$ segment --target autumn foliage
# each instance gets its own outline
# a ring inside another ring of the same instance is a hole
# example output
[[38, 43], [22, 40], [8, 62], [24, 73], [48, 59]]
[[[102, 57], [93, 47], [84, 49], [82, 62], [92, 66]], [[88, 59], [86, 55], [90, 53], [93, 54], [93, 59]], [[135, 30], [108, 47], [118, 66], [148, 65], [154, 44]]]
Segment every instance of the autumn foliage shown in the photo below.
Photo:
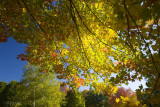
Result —
[[[8, 37], [11, 37], [19, 43], [23, 43], [27, 44], [25, 54], [18, 55], [17, 59], [26, 60], [31, 64], [42, 67], [42, 71], [56, 73], [57, 78], [66, 80], [67, 84], [74, 87], [79, 87], [84, 85], [88, 86], [89, 85], [93, 86], [96, 92], [103, 92], [110, 95], [116, 90], [118, 85], [123, 84], [128, 84], [129, 81], [142, 80], [143, 76], [147, 81], [150, 92], [149, 90], [147, 101], [156, 88], [159, 91], [160, 87], [158, 87], [160, 75], [160, 69], [159, 65], [160, 61], [160, 39], [159, 34], [160, 18], [160, 4], [158, 0], [113, 0], [109, 1], [103, 0], [50, 0], [31, 0], [27, 1], [23, 0], [2, 0], [0, 7], [0, 42], [6, 42]], [[100, 83], [99, 79], [103, 80]], [[136, 92], [140, 92], [143, 88], [140, 90]]]

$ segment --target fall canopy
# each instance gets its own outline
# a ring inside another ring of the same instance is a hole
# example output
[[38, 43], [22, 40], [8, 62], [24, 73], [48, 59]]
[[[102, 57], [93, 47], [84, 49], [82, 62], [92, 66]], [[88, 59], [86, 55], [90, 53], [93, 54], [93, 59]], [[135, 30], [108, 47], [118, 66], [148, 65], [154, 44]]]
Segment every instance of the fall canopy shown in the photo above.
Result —
[[[43, 72], [54, 72], [59, 79], [66, 79], [68, 84], [75, 87], [79, 87], [82, 85], [92, 85], [95, 89], [96, 92], [103, 92], [109, 94], [115, 93], [117, 89], [116, 86], [123, 83], [128, 83], [128, 81], [135, 81], [135, 79], [141, 80], [143, 76], [148, 80], [147, 84], [153, 94], [154, 89], [159, 87], [160, 65], [159, 67], [160, 59], [160, 38], [159, 33], [160, 19], [159, 21], [160, 13], [160, 4], [159, 0], [113, 0], [109, 1], [103, 0], [27, 0], [2, 0], [0, 4], [0, 42], [6, 42], [8, 37], [12, 37], [19, 43], [24, 43], [28, 45], [26, 48], [25, 54], [20, 54], [17, 58], [23, 61], [26, 60], [31, 64], [37, 65], [41, 67]], [[99, 77], [104, 81], [99, 82]], [[114, 78], [112, 74], [115, 74]]]

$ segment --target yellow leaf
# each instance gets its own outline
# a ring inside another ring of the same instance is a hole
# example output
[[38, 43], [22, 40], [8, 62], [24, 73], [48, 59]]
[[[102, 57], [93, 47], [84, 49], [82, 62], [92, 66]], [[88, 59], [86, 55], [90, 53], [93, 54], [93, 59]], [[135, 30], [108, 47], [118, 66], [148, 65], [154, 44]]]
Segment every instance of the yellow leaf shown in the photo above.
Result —
[[117, 104], [120, 100], [119, 98], [116, 98], [116, 99]]
[[23, 13], [25, 13], [26, 12], [26, 8], [23, 8]]

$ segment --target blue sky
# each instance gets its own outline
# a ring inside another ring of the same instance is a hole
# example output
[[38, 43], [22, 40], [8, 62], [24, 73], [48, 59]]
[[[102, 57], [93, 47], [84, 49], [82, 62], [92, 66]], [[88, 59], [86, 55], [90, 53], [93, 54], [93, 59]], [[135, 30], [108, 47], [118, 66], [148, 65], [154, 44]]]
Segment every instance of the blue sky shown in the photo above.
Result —
[[14, 40], [11, 38], [9, 38], [7, 42], [2, 43], [1, 41], [0, 44], [0, 81], [5, 81], [9, 83], [10, 81], [14, 80], [19, 81], [23, 73], [23, 66], [27, 64], [27, 62], [23, 62], [19, 59], [20, 60], [16, 59], [18, 54], [24, 53], [25, 49], [25, 47], [26, 45], [18, 43]]
[[[0, 54], [0, 81], [5, 81], [9, 83], [10, 81], [14, 80], [19, 81], [21, 77], [23, 74], [23, 66], [27, 64], [26, 60], [25, 62], [24, 62], [19, 59], [17, 59], [17, 55], [22, 54], [20, 53], [24, 53], [25, 49], [25, 46], [27, 45], [18, 43], [16, 41], [11, 38], [9, 38], [7, 42], [3, 43], [0, 42], [0, 51], [1, 49]], [[136, 90], [142, 83], [144, 87], [146, 87], [145, 84], [145, 80], [140, 81], [142, 82], [137, 81], [133, 83], [131, 82], [130, 81], [128, 86], [122, 85], [122, 86], [126, 88], [129, 87], [133, 90]], [[88, 87], [81, 87], [80, 90], [86, 89], [87, 88], [88, 90]]]

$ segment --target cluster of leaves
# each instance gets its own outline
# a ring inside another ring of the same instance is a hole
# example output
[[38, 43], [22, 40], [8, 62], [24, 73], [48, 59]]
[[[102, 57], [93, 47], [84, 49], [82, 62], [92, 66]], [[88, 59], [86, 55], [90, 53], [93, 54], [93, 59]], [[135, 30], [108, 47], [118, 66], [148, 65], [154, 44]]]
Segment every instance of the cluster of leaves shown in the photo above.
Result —
[[[20, 43], [25, 43], [29, 45], [26, 48], [26, 54], [19, 55], [22, 61], [26, 60], [30, 63], [41, 67], [46, 72], [54, 71], [59, 79], [68, 79], [67, 83], [72, 86], [88, 85], [92, 85], [95, 89], [96, 92], [106, 91], [104, 93], [111, 94], [116, 90], [116, 86], [123, 83], [128, 83], [128, 81], [135, 81], [136, 79], [141, 80], [143, 76], [148, 80], [149, 88], [152, 89], [150, 96], [156, 88], [159, 89], [158, 84], [160, 76], [160, 69], [159, 65], [160, 61], [160, 40], [159, 33], [160, 19], [159, 21], [160, 13], [160, 5], [159, 0], [114, 0], [110, 1], [100, 0], [55, 0], [34, 0], [30, 1], [20, 0], [2, 0], [0, 7], [0, 34], [1, 32], [0, 40], [1, 42], [6, 41], [7, 37], [12, 37]], [[111, 78], [112, 73], [117, 76]], [[99, 79], [100, 77], [103, 81], [99, 83]], [[79, 77], [74, 78], [75, 73]]]

